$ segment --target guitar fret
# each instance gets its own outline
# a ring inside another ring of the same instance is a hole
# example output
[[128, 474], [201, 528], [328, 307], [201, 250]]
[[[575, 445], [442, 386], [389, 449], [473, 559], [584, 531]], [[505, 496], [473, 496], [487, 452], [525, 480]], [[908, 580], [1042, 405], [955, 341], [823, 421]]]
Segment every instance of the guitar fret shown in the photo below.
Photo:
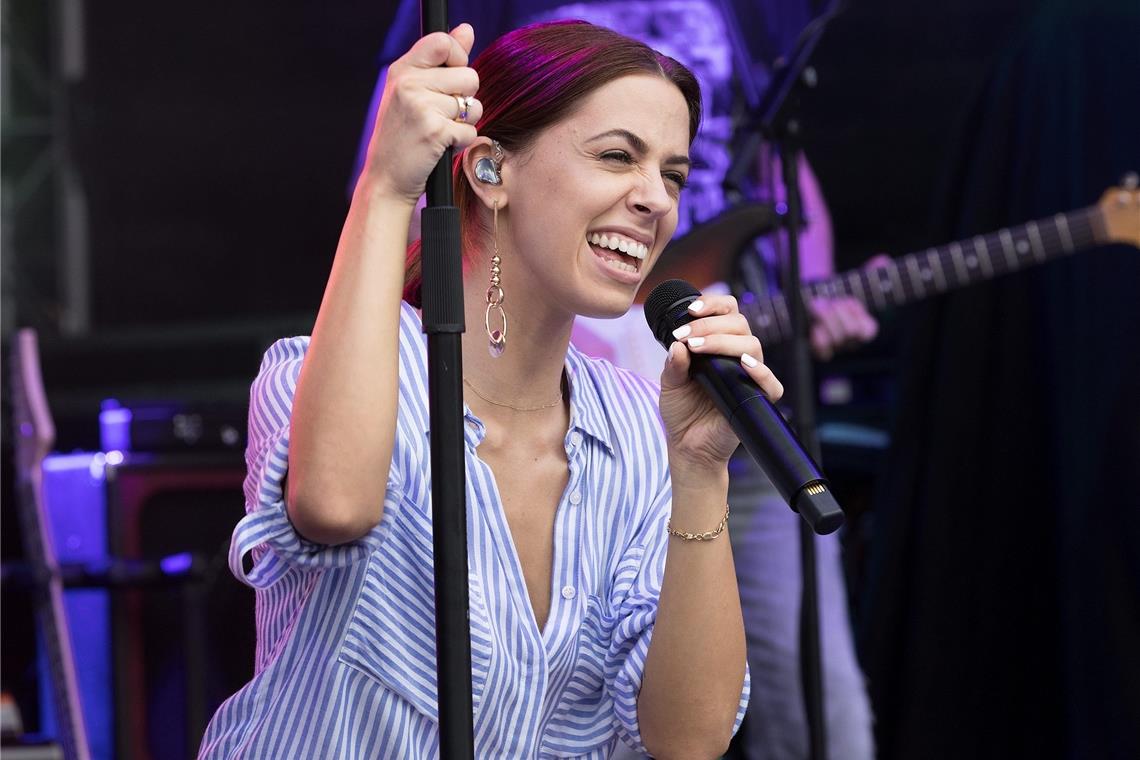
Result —
[[935, 282], [938, 292], [944, 292], [947, 288], [947, 284], [940, 254], [936, 248], [930, 248], [927, 253], [927, 266], [930, 267], [934, 274]]
[[1012, 271], [1018, 268], [1018, 264], [1015, 249], [1013, 243], [1012, 236], [1008, 229], [1003, 229], [999, 232], [999, 236], [1008, 264], [1008, 270]]
[[1037, 261], [1041, 262], [1045, 260], [1045, 253], [1042, 240], [1037, 225], [1035, 221], [1031, 221], [1026, 226], [1034, 255]]
[[1072, 238], [1069, 231], [1067, 220], [1064, 214], [1059, 213], [1054, 216], [1054, 225], [1061, 234], [1062, 245], [1065, 253], [1071, 253], [1075, 250]]
[[1095, 208], [1086, 209], [1079, 217], [1069, 220], [1076, 223], [1072, 226], [1075, 241], [1081, 248], [1108, 242], [1103, 215]]
[[980, 241], [982, 249], [981, 259], [988, 263], [991, 271], [998, 273], [1006, 271], [1006, 263], [1003, 257], [998, 255], [996, 239], [992, 236], [984, 235], [975, 236], [975, 249]]
[[883, 292], [879, 284], [879, 279], [877, 276], [873, 281], [866, 270], [860, 270], [859, 275], [861, 278], [865, 278], [867, 286], [872, 295], [872, 299], [879, 309], [885, 308], [886, 305], [883, 296]]
[[890, 277], [890, 272], [885, 268], [875, 270], [875, 281], [883, 297], [885, 302], [894, 303], [894, 295], [892, 294], [893, 284]]
[[[979, 235], [973, 239], [974, 249], [975, 254], [980, 262], [983, 273], [987, 278], [992, 277], [994, 273], [993, 264], [989, 256], [988, 248], [983, 237]], [[979, 253], [978, 244], [980, 240], [982, 248]]]
[[1039, 238], [1043, 245], [1043, 255], [1045, 259], [1049, 259], [1056, 255], [1063, 254], [1063, 246], [1061, 242], [1061, 236], [1054, 220], [1050, 219], [1046, 220], [1042, 219], [1039, 227], [1040, 231]]
[[891, 298], [896, 305], [906, 301], [906, 293], [902, 282], [899, 276], [898, 265], [894, 262], [884, 267], [887, 271], [889, 277], [894, 286]]
[[832, 298], [836, 298], [848, 296], [849, 294], [844, 287], [844, 279], [837, 277], [828, 280], [828, 293]]
[[[988, 234], [986, 237], [991, 249], [993, 258], [996, 262], [1001, 264], [1000, 269], [1004, 272], [1015, 272], [1019, 267], [1013, 247], [1008, 244], [1001, 234], [1004, 230]], [[997, 253], [1000, 247], [1000, 255]]]
[[1082, 247], [1107, 242], [1106, 230], [1104, 226], [1105, 222], [1102, 214], [1096, 207], [1082, 210], [1079, 215], [1073, 215], [1070, 220], [1073, 224], [1074, 237], [1078, 245]]
[[[920, 276], [922, 279], [924, 289], [930, 288], [935, 292], [939, 291], [937, 283], [935, 269], [931, 266], [929, 261], [924, 261], [918, 266]], [[917, 266], [919, 262], [919, 256], [914, 256], [913, 258]]]
[[954, 242], [948, 247], [958, 276], [958, 284], [961, 285], [968, 283], [970, 278], [964, 263], [961, 247], [958, 242]]
[[850, 280], [854, 287], [853, 293], [858, 300], [865, 304], [867, 303], [867, 297], [859, 276], [859, 272], [857, 271], [845, 278], [846, 279]]
[[905, 260], [908, 268], [911, 272], [911, 277], [916, 293], [916, 297], [921, 299], [925, 294], [925, 288], [923, 284], [923, 277], [915, 257], [907, 257]]

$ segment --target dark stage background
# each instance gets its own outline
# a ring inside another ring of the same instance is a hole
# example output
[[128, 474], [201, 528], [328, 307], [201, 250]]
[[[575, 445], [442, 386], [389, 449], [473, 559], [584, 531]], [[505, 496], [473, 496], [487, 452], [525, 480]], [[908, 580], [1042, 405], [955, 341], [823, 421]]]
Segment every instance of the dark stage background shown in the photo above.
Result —
[[[96, 333], [161, 324], [240, 323], [315, 311], [346, 206], [346, 189], [384, 35], [396, 2], [202, 2], [191, 7], [128, 1], [87, 4], [84, 28], [87, 74], [68, 89], [73, 152], [90, 205], [91, 327]], [[909, 251], [927, 242], [932, 191], [957, 119], [997, 53], [1014, 39], [1034, 3], [1027, 0], [957, 2], [942, 8], [877, 0], [855, 4], [835, 22], [818, 54], [821, 85], [806, 103], [806, 147], [829, 198], [843, 265], [857, 266], [870, 251]], [[61, 310], [57, 264], [46, 247], [48, 230], [19, 225], [19, 251], [38, 243], [46, 254], [21, 261], [7, 289], [19, 302], [20, 321], [52, 327]], [[46, 4], [13, 0], [9, 15], [39, 19]], [[41, 48], [41, 21], [9, 29], [9, 36], [30, 30]]]
[[[883, 758], [993, 757], [1120, 758], [1140, 756], [1140, 675], [1133, 650], [1140, 639], [1140, 500], [1128, 490], [1140, 453], [1136, 250], [1090, 253], [884, 318], [884, 337], [837, 367], [874, 380], [877, 422], [897, 425], [890, 455], [844, 461], [844, 482], [862, 513], [848, 538], [856, 628], [877, 714], [877, 736]], [[277, 335], [309, 331], [346, 209], [347, 185], [394, 0], [321, 2], [86, 3], [81, 26], [86, 65], [81, 77], [44, 95], [31, 69], [50, 80], [59, 3], [7, 0], [4, 11], [5, 79], [4, 338], [16, 325], [38, 326], [44, 338], [45, 372], [63, 449], [97, 449], [98, 402], [107, 397], [243, 403], [264, 346]], [[1127, 168], [1140, 169], [1136, 3], [963, 0], [947, 3], [865, 0], [836, 19], [816, 54], [820, 86], [804, 100], [805, 147], [830, 204], [840, 269], [856, 267], [874, 252], [903, 253], [1090, 203]], [[38, 153], [65, 143], [87, 199], [88, 305], [77, 325], [62, 249], [61, 202], [50, 181], [29, 182]], [[35, 717], [30, 630], [11, 624], [27, 610], [5, 593], [2, 684]], [[20, 553], [5, 476], [3, 547], [6, 560]], [[10, 434], [4, 423], [4, 474], [9, 475]], [[18, 205], [10, 204], [13, 187], [25, 188]]]

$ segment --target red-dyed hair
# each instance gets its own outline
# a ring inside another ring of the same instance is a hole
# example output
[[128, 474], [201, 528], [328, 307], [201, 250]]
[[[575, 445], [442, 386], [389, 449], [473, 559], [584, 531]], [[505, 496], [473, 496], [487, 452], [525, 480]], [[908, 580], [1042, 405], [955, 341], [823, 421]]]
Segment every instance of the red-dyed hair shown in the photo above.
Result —
[[[582, 21], [558, 21], [528, 25], [499, 37], [477, 57], [472, 66], [479, 73], [480, 85], [477, 95], [485, 110], [476, 126], [479, 133], [497, 140], [506, 152], [516, 153], [529, 147], [544, 129], [567, 117], [587, 95], [608, 83], [627, 75], [648, 74], [661, 76], [679, 87], [688, 107], [690, 142], [696, 136], [701, 116], [700, 86], [692, 73], [679, 62], [617, 32]], [[462, 152], [454, 158], [453, 173], [455, 204], [460, 210], [465, 267], [483, 229], [478, 223], [478, 199], [462, 169]], [[415, 241], [408, 249], [405, 277], [404, 299], [420, 306], [420, 241]]]

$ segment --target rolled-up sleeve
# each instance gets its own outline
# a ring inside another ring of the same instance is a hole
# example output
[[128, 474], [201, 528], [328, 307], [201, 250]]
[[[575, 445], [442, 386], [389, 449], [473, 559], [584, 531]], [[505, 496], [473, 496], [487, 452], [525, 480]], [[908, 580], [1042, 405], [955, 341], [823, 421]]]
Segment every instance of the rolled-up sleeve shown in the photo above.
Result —
[[[307, 336], [278, 340], [266, 352], [258, 375], [251, 387], [246, 458], [247, 471], [244, 487], [246, 515], [235, 528], [230, 547], [229, 562], [231, 570], [239, 580], [255, 588], [268, 588], [293, 568], [324, 569], [346, 566], [365, 558], [379, 545], [386, 520], [363, 537], [351, 543], [334, 546], [316, 544], [301, 537], [290, 522], [285, 508], [284, 485], [288, 470], [290, 421], [294, 393], [309, 340]], [[253, 561], [248, 571], [244, 563], [248, 554]], [[394, 472], [389, 475], [389, 485], [398, 475]]]
[[[671, 506], [671, 491], [667, 486], [660, 494], [621, 563], [615, 594], [622, 594], [615, 602], [616, 618], [606, 669], [607, 686], [613, 698], [615, 714], [615, 727], [621, 740], [637, 751], [647, 753], [641, 737], [637, 711], [637, 702], [645, 670], [645, 664], [656, 620], [665, 567], [667, 540], [666, 525]], [[748, 703], [750, 688], [750, 675], [746, 664], [745, 677], [732, 734], [740, 728]]]

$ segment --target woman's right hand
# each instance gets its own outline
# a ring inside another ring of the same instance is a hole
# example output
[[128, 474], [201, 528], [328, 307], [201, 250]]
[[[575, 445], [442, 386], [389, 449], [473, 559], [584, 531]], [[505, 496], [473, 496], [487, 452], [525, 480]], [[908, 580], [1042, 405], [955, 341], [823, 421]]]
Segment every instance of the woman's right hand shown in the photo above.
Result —
[[[413, 206], [423, 193], [428, 177], [448, 147], [463, 148], [477, 137], [474, 125], [482, 115], [482, 105], [473, 98], [478, 88], [478, 74], [467, 65], [474, 38], [473, 28], [465, 22], [446, 34], [437, 31], [418, 40], [406, 54], [391, 64], [369, 145], [363, 177], [374, 183], [383, 194], [403, 199]], [[466, 122], [457, 121], [459, 107], [456, 96], [472, 96]]]

